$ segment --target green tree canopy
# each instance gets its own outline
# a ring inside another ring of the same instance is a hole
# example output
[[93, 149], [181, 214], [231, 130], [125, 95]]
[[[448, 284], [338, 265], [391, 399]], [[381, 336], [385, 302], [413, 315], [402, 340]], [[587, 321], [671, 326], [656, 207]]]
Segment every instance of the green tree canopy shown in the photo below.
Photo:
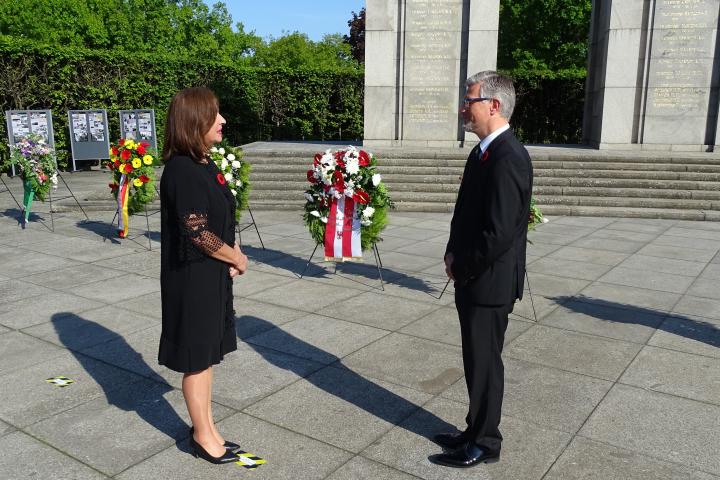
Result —
[[581, 74], [585, 71], [588, 52], [588, 37], [592, 0], [500, 0], [500, 24], [498, 54], [498, 68], [519, 73], [523, 71], [552, 77], [558, 74], [567, 73]]

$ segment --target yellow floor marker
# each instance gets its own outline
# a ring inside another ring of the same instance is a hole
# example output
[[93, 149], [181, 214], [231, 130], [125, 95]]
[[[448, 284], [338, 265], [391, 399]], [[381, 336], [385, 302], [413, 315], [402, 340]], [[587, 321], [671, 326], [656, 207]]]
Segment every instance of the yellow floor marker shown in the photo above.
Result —
[[259, 466], [266, 463], [266, 460], [254, 455], [254, 454], [242, 451], [235, 452], [239, 460], [235, 463], [242, 466], [247, 469], [255, 469]]
[[53, 377], [46, 379], [46, 382], [50, 383], [58, 387], [65, 387], [75, 382], [73, 380], [63, 376], [55, 376], [57, 377]]

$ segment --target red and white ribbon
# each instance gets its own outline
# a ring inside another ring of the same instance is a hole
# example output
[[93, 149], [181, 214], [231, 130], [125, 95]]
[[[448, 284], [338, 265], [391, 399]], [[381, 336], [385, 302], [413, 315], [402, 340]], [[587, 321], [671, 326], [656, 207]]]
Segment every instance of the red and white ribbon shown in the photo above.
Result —
[[358, 260], [362, 260], [361, 237], [361, 224], [357, 214], [357, 209], [356, 202], [351, 198], [343, 196], [339, 199], [333, 199], [325, 232], [324, 244], [326, 261], [335, 261]]

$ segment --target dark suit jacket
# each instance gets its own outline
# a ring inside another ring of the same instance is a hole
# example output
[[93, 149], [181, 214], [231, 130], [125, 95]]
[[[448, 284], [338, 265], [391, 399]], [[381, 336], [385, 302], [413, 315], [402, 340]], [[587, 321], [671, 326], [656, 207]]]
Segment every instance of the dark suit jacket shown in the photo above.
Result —
[[493, 140], [486, 151], [486, 155], [481, 154], [479, 145], [470, 153], [465, 168], [452, 219], [449, 240], [446, 251], [454, 256], [452, 268], [456, 289], [467, 289], [464, 296], [475, 304], [488, 305], [507, 305], [522, 297], [525, 271], [527, 232], [533, 177], [531, 160], [527, 151], [509, 129]]

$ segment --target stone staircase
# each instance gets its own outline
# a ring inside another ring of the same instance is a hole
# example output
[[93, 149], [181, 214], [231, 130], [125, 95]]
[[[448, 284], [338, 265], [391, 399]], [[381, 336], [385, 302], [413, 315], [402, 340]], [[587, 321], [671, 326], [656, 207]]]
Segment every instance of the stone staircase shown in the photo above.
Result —
[[[530, 146], [529, 150], [534, 164], [534, 196], [545, 214], [679, 219], [720, 221], [720, 155], [713, 153], [649, 152], [612, 152], [581, 148]], [[379, 168], [399, 211], [451, 212], [468, 150], [415, 150], [369, 149], [379, 157]], [[252, 166], [251, 178], [253, 189], [250, 199], [252, 209], [300, 209], [304, 203], [302, 193], [307, 186], [306, 175], [314, 151], [320, 151], [329, 146], [318, 145], [282, 144], [272, 148], [270, 144], [251, 144], [245, 147], [245, 158]]]
[[[571, 215], [658, 218], [720, 221], [720, 153], [644, 152], [615, 152], [581, 148], [529, 146], [534, 166], [534, 196], [546, 215]], [[452, 212], [468, 150], [408, 150], [375, 148], [370, 150], [378, 156], [379, 168], [399, 211]], [[342, 148], [337, 145], [318, 144], [257, 142], [244, 146], [244, 159], [252, 165], [250, 206], [258, 210], [301, 210], [305, 201], [302, 193], [307, 187], [306, 173], [315, 152], [330, 148]], [[107, 172], [86, 172], [70, 175], [84, 207], [89, 210], [111, 210], [115, 208], [107, 190]], [[59, 211], [77, 208], [72, 200], [64, 200], [58, 206]], [[150, 209], [160, 206], [156, 199]]]

